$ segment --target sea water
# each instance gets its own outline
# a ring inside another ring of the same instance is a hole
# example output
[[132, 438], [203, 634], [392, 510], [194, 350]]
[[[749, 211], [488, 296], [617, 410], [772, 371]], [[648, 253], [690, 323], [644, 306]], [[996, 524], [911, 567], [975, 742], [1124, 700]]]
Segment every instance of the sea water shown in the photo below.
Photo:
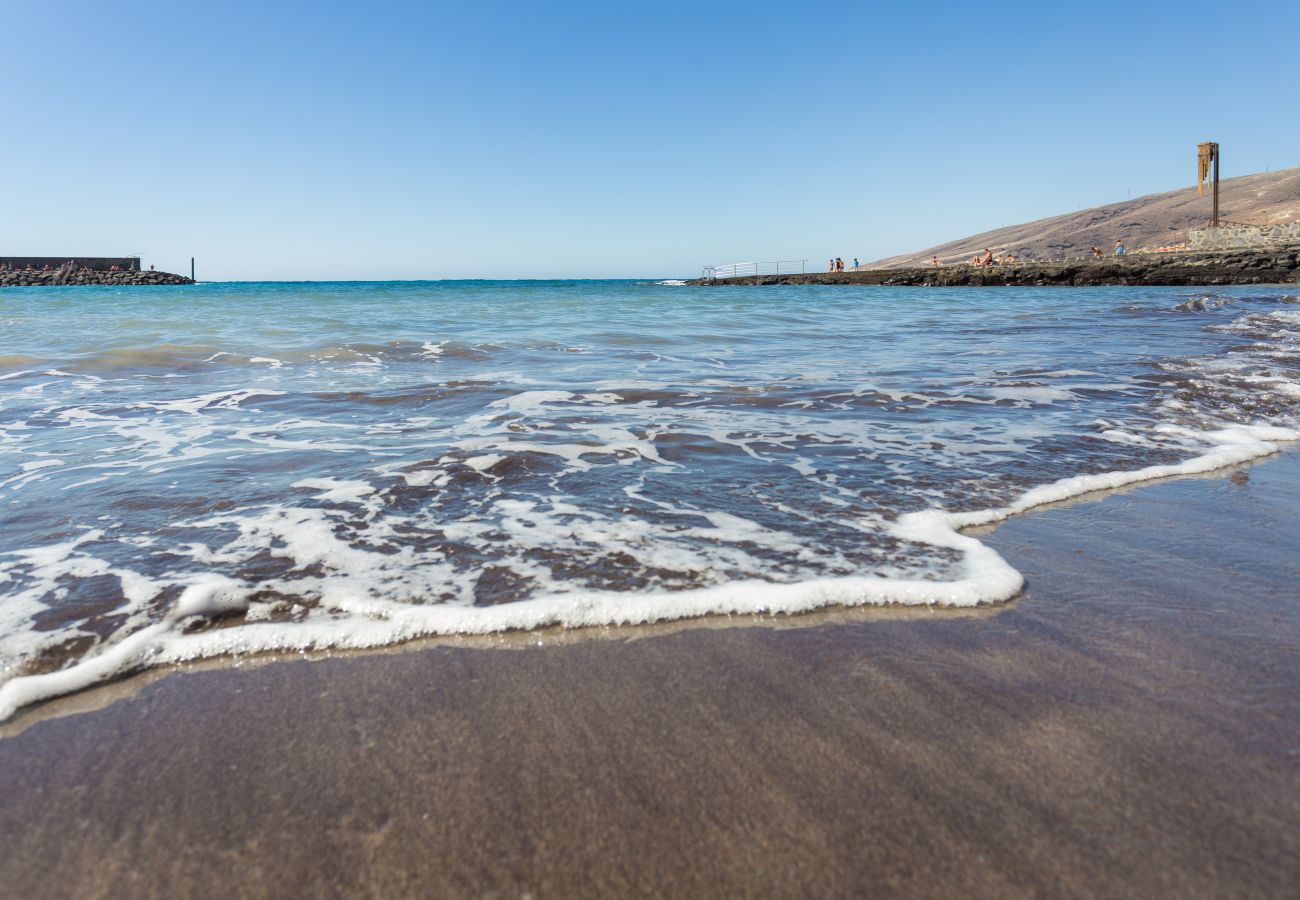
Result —
[[1294, 288], [893, 288], [848, 286], [702, 287], [650, 282], [463, 282], [411, 283], [233, 283], [164, 288], [22, 288], [0, 292], [0, 719], [23, 705], [151, 664], [271, 649], [378, 646], [423, 635], [649, 622], [709, 614], [802, 611], [836, 603], [966, 605], [1006, 601], [1022, 588], [1019, 573], [960, 528], [1096, 489], [1218, 467], [1273, 452], [1300, 436], [1300, 301]]

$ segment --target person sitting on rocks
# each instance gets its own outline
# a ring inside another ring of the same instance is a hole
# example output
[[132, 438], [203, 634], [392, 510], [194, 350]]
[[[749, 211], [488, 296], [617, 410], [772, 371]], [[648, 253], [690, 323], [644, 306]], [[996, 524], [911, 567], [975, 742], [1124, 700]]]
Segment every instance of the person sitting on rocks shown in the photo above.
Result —
[[980, 265], [985, 266], [993, 266], [993, 255], [990, 249], [986, 248], [984, 252], [984, 256], [980, 261]]
[[1113, 251], [1114, 255], [1126, 255], [1127, 252], [1125, 247], [1120, 240], [1116, 240]]

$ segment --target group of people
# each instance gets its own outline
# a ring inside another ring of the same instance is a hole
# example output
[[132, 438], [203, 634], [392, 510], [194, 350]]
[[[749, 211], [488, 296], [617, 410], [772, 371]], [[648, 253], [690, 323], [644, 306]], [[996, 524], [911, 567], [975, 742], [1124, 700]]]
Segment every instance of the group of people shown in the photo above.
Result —
[[[28, 272], [43, 271], [52, 271], [56, 268], [47, 263], [42, 265], [40, 269], [36, 269], [34, 265], [29, 262], [19, 269], [16, 265], [12, 271], [24, 271]], [[118, 264], [112, 264], [108, 270], [109, 272], [129, 271]], [[9, 262], [0, 262], [0, 272], [9, 271], [10, 267]], [[64, 266], [71, 268], [76, 267], [76, 261], [69, 259]], [[154, 271], [155, 267], [151, 264], [150, 271]]]
[[[1113, 255], [1126, 255], [1127, 251], [1122, 241], [1116, 239], [1113, 249]], [[1104, 255], [1102, 249], [1096, 246], [1091, 247], [1091, 256], [1094, 258], [1100, 258]]]
[[[845, 263], [842, 258], [837, 257], [829, 259], [827, 272], [841, 272], [845, 271]], [[853, 258], [852, 269], [856, 271], [859, 267], [859, 262], [857, 258]]]
[[[995, 256], [991, 250], [986, 248], [982, 255], [978, 253], [974, 254], [970, 260], [968, 265], [980, 267], [1009, 264], [1016, 262], [1016, 257], [1009, 253], [999, 254]], [[938, 267], [938, 262], [937, 257], [932, 257], [932, 266]]]
[[[24, 271], [28, 272], [43, 271], [51, 271], [54, 269], [48, 264], [43, 264], [38, 271], [32, 263], [27, 263], [20, 269], [15, 265], [12, 271]], [[7, 262], [0, 262], [0, 271], [10, 271], [9, 263]], [[66, 265], [71, 266], [75, 265], [74, 260], [68, 260]]]

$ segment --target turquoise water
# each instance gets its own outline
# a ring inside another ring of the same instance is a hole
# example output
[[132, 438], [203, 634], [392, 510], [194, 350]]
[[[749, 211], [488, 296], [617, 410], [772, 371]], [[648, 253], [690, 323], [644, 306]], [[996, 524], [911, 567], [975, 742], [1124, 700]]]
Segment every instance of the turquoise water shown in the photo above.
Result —
[[1014, 572], [948, 527], [1014, 512], [1051, 492], [1072, 494], [1153, 466], [1197, 467], [1268, 452], [1293, 435], [1300, 396], [1300, 305], [1286, 288], [943, 289], [806, 286], [719, 289], [639, 282], [438, 282], [432, 283], [220, 284], [172, 288], [9, 289], [0, 294], [0, 672], [11, 707], [156, 661], [275, 647], [382, 644], [430, 632], [609, 623], [752, 609], [802, 609], [833, 602], [993, 603], [1016, 591]]

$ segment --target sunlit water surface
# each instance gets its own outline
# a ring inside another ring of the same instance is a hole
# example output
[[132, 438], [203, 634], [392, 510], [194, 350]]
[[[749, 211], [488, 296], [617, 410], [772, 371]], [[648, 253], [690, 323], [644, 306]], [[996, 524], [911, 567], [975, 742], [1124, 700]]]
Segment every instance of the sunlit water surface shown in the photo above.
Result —
[[0, 302], [0, 682], [47, 673], [83, 673], [10, 698], [9, 707], [159, 659], [285, 646], [372, 645], [432, 632], [629, 621], [783, 605], [771, 585], [812, 585], [791, 608], [827, 602], [899, 602], [875, 583], [934, 583], [934, 591], [907, 594], [918, 602], [945, 602], [944, 585], [970, 577], [974, 562], [961, 546], [898, 528], [900, 516], [925, 510], [974, 511], [1013, 506], [1028, 490], [1068, 478], [1183, 463], [1221, 449], [1286, 439], [1300, 404], [1300, 301], [1286, 288], [943, 289], [803, 286], [711, 289], [641, 282], [441, 282], [435, 283], [223, 284], [176, 288], [9, 289]]

